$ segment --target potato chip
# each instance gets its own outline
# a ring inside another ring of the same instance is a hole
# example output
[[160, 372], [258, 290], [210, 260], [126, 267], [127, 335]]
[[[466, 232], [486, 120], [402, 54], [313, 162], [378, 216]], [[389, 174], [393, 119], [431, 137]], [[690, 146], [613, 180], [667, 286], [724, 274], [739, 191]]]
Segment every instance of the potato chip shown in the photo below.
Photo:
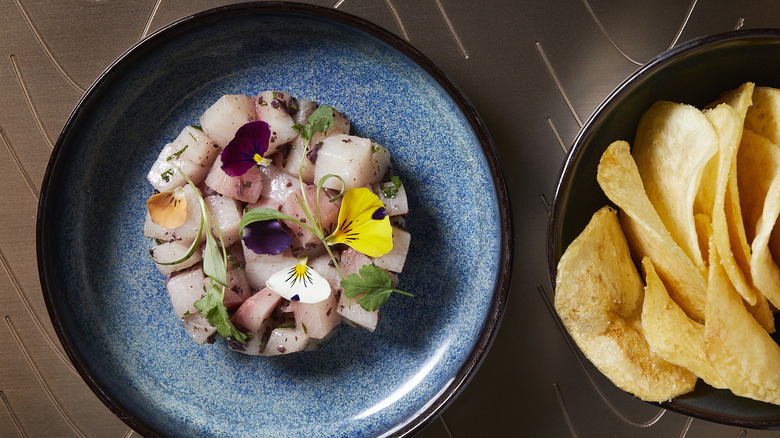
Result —
[[780, 307], [780, 269], [774, 261], [768, 247], [770, 236], [780, 213], [780, 147], [768, 139], [749, 130], [744, 130], [737, 160], [738, 167], [737, 171], [742, 209], [747, 237], [751, 243], [752, 258], [750, 262], [751, 274], [755, 286], [775, 307]]
[[720, 263], [717, 251], [713, 244], [710, 249], [710, 263], [708, 295], [704, 333], [705, 349], [712, 365], [734, 394], [780, 405], [780, 348], [746, 309], [740, 296], [733, 287]]
[[752, 104], [747, 111], [745, 118], [745, 129], [749, 130], [765, 137], [776, 144], [780, 144], [780, 89], [765, 87], [755, 87], [752, 96]]
[[731, 249], [728, 220], [726, 214], [726, 198], [731, 166], [735, 163], [742, 133], [742, 120], [738, 112], [726, 103], [722, 103], [704, 113], [718, 135], [718, 152], [713, 160], [708, 165], [701, 182], [699, 194], [697, 199], [701, 209], [712, 218], [712, 226], [716, 245], [721, 256], [721, 260], [728, 275], [738, 292], [750, 303], [755, 304], [758, 298], [756, 293], [751, 284], [749, 279], [735, 259]]
[[704, 325], [694, 321], [687, 317], [680, 307], [670, 298], [663, 283], [657, 274], [649, 258], [645, 258], [642, 262], [642, 266], [645, 272], [646, 287], [642, 313], [642, 324], [646, 339], [652, 350], [665, 360], [679, 366], [686, 368], [715, 388], [725, 388], [725, 384], [721, 378], [707, 358], [704, 345]]
[[693, 390], [697, 379], [692, 372], [663, 360], [651, 351], [643, 336], [641, 317], [644, 285], [630, 255], [627, 243], [619, 224], [616, 211], [607, 206], [594, 214], [586, 228], [568, 247], [559, 262], [556, 281], [555, 308], [566, 329], [588, 359], [617, 386], [647, 401], [665, 401]]
[[637, 261], [648, 257], [652, 260], [660, 276], [667, 286], [670, 295], [689, 317], [698, 322], [703, 323], [706, 300], [706, 279], [699, 270], [672, 238], [645, 193], [641, 178], [630, 152], [628, 143], [620, 140], [611, 144], [602, 156], [598, 168], [597, 179], [606, 196], [622, 210], [621, 221], [626, 236]]
[[667, 229], [675, 241], [702, 272], [706, 274], [706, 267], [699, 248], [694, 219], [694, 204], [705, 166], [718, 150], [718, 137], [712, 125], [700, 110], [692, 106], [659, 100], [640, 119], [632, 152], [647, 195]]

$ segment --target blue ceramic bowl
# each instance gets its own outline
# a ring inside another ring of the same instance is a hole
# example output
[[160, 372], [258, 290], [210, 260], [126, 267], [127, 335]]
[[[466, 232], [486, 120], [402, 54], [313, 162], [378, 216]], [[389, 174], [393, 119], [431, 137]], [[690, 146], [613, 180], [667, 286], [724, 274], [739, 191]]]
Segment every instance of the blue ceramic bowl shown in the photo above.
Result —
[[[597, 183], [596, 176], [599, 159], [609, 144], [616, 140], [625, 140], [632, 144], [639, 119], [657, 100], [667, 100], [694, 105], [700, 108], [717, 99], [720, 94], [749, 81], [765, 86], [780, 87], [780, 70], [776, 67], [780, 56], [780, 29], [755, 29], [737, 31], [704, 37], [688, 42], [658, 56], [639, 69], [616, 88], [587, 121], [575, 140], [569, 156], [561, 171], [549, 223], [548, 236], [548, 263], [552, 284], [555, 284], [557, 263], [566, 248], [583, 230], [594, 213], [609, 202]], [[743, 427], [780, 429], [780, 406], [735, 396], [729, 390], [716, 390], [700, 381], [694, 391], [660, 405], [672, 410], [703, 419]]]
[[[38, 215], [37, 244], [41, 283], [52, 322], [72, 362], [100, 399], [133, 428], [147, 436], [317, 437], [407, 435], [417, 431], [459, 393], [482, 360], [498, 327], [508, 291], [511, 250], [511, 229], [508, 200], [495, 151], [483, 123], [459, 89], [423, 55], [385, 30], [339, 11], [297, 4], [261, 3], [230, 6], [194, 15], [169, 26], [129, 50], [96, 81], [73, 112], [58, 141], [45, 176]], [[414, 299], [395, 295], [383, 308], [383, 318], [375, 333], [343, 326], [324, 348], [311, 352], [266, 358], [241, 355], [228, 349], [223, 341], [201, 347], [188, 338], [172, 310], [163, 280], [147, 254], [152, 242], [142, 236], [145, 203], [152, 190], [144, 176], [161, 148], [223, 94], [256, 94], [265, 89], [286, 90], [299, 97], [330, 104], [349, 116], [359, 134], [374, 138], [393, 152], [394, 168], [407, 186], [411, 212], [407, 225], [413, 239], [400, 287], [415, 294]]]

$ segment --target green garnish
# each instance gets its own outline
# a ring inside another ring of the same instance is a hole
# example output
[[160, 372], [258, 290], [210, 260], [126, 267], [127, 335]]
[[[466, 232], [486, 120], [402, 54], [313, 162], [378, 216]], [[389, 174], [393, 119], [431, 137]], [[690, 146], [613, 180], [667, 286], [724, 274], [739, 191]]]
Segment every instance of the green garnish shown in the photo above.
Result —
[[302, 137], [308, 141], [318, 132], [325, 132], [333, 127], [334, 121], [332, 108], [328, 105], [324, 105], [317, 108], [308, 119], [309, 123], [306, 125], [294, 124], [292, 128], [299, 132]]
[[162, 179], [167, 182], [170, 180], [170, 176], [171, 178], [174, 174], [174, 173], [173, 169], [169, 169], [164, 172], [160, 174], [161, 179]]
[[400, 189], [402, 185], [401, 179], [394, 175], [390, 175], [389, 181], [382, 184], [381, 189], [382, 194], [386, 198], [394, 198], [397, 196]]
[[168, 157], [167, 156], [166, 161], [169, 161], [175, 158], [178, 158], [188, 147], [188, 145], [185, 145], [182, 149], [174, 153]]
[[340, 282], [346, 296], [351, 299], [361, 296], [356, 302], [363, 308], [368, 311], [372, 311], [377, 310], [380, 306], [386, 302], [393, 292], [400, 293], [409, 296], [413, 296], [412, 294], [396, 289], [392, 287], [392, 281], [388, 273], [383, 269], [373, 264], [362, 266], [359, 272], [360, 275], [352, 273]]
[[239, 342], [244, 343], [247, 338], [247, 336], [236, 329], [231, 322], [226, 308], [223, 303], [224, 295], [224, 287], [220, 287], [216, 284], [212, 283], [208, 289], [206, 295], [199, 300], [195, 301], [194, 306], [201, 314], [205, 316], [211, 326], [215, 327], [220, 335], [226, 338], [232, 338]]
[[201, 130], [201, 131], [203, 130], [201, 126], [196, 124], [193, 124], [189, 126], [195, 129]]

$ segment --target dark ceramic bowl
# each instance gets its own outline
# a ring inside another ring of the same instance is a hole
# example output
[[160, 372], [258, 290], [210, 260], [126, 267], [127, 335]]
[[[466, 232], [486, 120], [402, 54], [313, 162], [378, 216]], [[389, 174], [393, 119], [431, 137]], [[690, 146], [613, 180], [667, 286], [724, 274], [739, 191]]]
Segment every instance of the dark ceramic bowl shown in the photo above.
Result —
[[[555, 284], [556, 266], [563, 252], [585, 227], [593, 214], [602, 206], [610, 204], [596, 181], [596, 172], [600, 156], [613, 140], [625, 140], [632, 144], [640, 116], [657, 100], [667, 100], [694, 105], [700, 108], [713, 101], [723, 92], [750, 81], [760, 85], [780, 87], [780, 30], [761, 29], [736, 31], [696, 39], [661, 54], [640, 68], [614, 90], [592, 115], [578, 135], [561, 172], [550, 217], [548, 233], [548, 264], [552, 283]], [[699, 381], [694, 392], [662, 404], [666, 408], [706, 420], [750, 428], [780, 428], [780, 406], [759, 402], [735, 396], [728, 390], [716, 390]]]
[[[498, 328], [508, 291], [512, 236], [507, 195], [495, 151], [484, 124], [460, 90], [435, 65], [407, 43], [379, 27], [335, 10], [299, 4], [259, 3], [230, 6], [197, 14], [172, 24], [129, 50], [96, 81], [73, 112], [56, 144], [44, 180], [38, 213], [37, 246], [42, 288], [51, 319], [64, 348], [86, 382], [108, 407], [137, 431], [148, 436], [318, 437], [408, 435], [420, 429], [457, 395], [480, 364]], [[172, 310], [162, 277], [147, 254], [152, 242], [142, 236], [145, 204], [152, 189], [144, 177], [161, 148], [223, 94], [255, 94], [267, 89], [286, 90], [296, 96], [330, 104], [349, 116], [358, 133], [375, 139], [392, 151], [394, 168], [406, 185], [411, 211], [407, 224], [413, 240], [399, 287], [416, 295], [412, 298], [396, 296], [383, 306], [383, 318], [375, 333], [343, 326], [321, 349], [304, 353], [263, 358], [242, 355], [228, 349], [223, 341], [201, 347], [188, 338]]]

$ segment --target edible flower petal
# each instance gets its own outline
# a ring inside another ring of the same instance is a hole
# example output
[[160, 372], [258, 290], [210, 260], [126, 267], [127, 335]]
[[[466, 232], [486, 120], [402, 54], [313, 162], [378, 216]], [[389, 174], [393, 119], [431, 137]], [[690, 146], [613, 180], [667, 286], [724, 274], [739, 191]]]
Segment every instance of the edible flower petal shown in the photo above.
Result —
[[277, 219], [272, 219], [249, 223], [244, 227], [242, 238], [247, 248], [258, 254], [266, 254], [277, 255], [285, 251], [291, 244], [291, 236], [281, 225]]
[[263, 165], [267, 166], [271, 162], [263, 156], [269, 147], [270, 131], [269, 125], [263, 121], [254, 121], [245, 124], [238, 129], [234, 137], [228, 144], [221, 153], [222, 169], [228, 176], [234, 177], [243, 175], [251, 168], [256, 165]]
[[177, 187], [172, 190], [158, 193], [150, 197], [146, 204], [151, 220], [161, 226], [170, 229], [178, 228], [185, 223], [187, 215], [187, 202], [183, 187]]
[[312, 268], [307, 266], [308, 258], [301, 258], [295, 266], [284, 269], [272, 275], [266, 282], [266, 286], [273, 291], [287, 300], [305, 303], [316, 303], [327, 299], [331, 292], [330, 283]]
[[354, 249], [370, 257], [379, 257], [389, 252], [393, 248], [392, 235], [392, 228], [383, 204], [376, 195], [366, 188], [357, 188], [346, 191], [344, 195], [338, 217], [338, 227], [331, 235], [326, 238], [326, 242], [331, 245], [341, 243], [347, 244]]

